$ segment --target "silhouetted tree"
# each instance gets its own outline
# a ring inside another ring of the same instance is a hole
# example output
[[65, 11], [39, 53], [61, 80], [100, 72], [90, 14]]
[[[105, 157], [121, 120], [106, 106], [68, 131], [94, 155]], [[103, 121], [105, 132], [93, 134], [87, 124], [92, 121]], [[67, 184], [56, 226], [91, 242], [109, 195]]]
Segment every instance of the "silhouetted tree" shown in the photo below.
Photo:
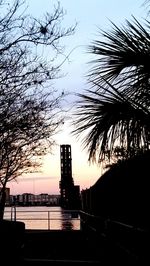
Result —
[[86, 90], [85, 94], [78, 94], [79, 98], [77, 105], [75, 124], [76, 128], [73, 132], [79, 135], [84, 132], [84, 143], [89, 152], [89, 160], [97, 160], [101, 162], [107, 158], [113, 160], [114, 157], [119, 155], [123, 158], [131, 157], [138, 153], [149, 149], [150, 139], [150, 52], [150, 31], [149, 33], [150, 23], [146, 19], [144, 26], [134, 18], [131, 22], [127, 20], [125, 26], [119, 27], [113, 23], [111, 32], [101, 31], [101, 40], [96, 40], [89, 47], [89, 52], [97, 58], [91, 62], [93, 65], [88, 77], [88, 81], [91, 87], [90, 90]]
[[[7, 183], [12, 180], [25, 173], [35, 171], [36, 167], [40, 166], [42, 156], [51, 151], [52, 146], [54, 143], [53, 138], [63, 121], [61, 106], [61, 101], [64, 96], [64, 92], [57, 92], [52, 85], [52, 80], [59, 78], [58, 74], [62, 63], [56, 64], [58, 56], [63, 54], [63, 48], [60, 44], [60, 40], [65, 37], [72, 35], [75, 29], [75, 26], [64, 29], [60, 26], [65, 13], [59, 4], [54, 9], [52, 14], [46, 13], [44, 19], [38, 19], [26, 14], [25, 3], [19, 0], [14, 1], [14, 3], [0, 0], [0, 7], [1, 11], [0, 20], [0, 219], [3, 219], [3, 215], [5, 203], [5, 191]], [[48, 54], [48, 57], [45, 56], [45, 49]]]

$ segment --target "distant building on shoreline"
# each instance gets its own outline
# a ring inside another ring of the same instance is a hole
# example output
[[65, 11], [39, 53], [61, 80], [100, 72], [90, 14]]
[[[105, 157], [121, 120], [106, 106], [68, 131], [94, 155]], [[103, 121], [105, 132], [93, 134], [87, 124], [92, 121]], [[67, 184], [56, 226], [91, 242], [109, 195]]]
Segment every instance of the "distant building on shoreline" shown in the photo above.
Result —
[[21, 194], [15, 195], [10, 195], [9, 198], [9, 205], [12, 206], [14, 205], [19, 206], [59, 206], [60, 204], [60, 195], [50, 195], [46, 193], [42, 193], [37, 195], [29, 193], [25, 193]]

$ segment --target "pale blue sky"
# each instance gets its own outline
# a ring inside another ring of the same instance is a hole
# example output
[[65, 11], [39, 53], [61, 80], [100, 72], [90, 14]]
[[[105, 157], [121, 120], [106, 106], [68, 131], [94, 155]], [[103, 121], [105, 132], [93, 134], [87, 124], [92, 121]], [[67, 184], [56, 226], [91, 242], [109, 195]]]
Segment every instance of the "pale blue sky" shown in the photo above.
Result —
[[[92, 41], [98, 37], [98, 28], [106, 30], [110, 29], [110, 20], [120, 25], [124, 23], [125, 18], [130, 19], [132, 15], [139, 18], [145, 17], [146, 13], [146, 7], [141, 7], [144, 1], [140, 0], [74, 0], [59, 0], [60, 4], [66, 12], [63, 23], [63, 26], [66, 27], [73, 25], [77, 22], [78, 23], [75, 34], [67, 38], [63, 41], [66, 47], [66, 54], [68, 54], [71, 50], [75, 48], [75, 49], [70, 56], [70, 62], [63, 65], [62, 71], [69, 74], [64, 79], [57, 82], [57, 86], [62, 87], [70, 91], [79, 91], [85, 87], [86, 80], [83, 78], [88, 68], [87, 62], [92, 58], [87, 53], [86, 45], [87, 47]], [[54, 3], [56, 5], [58, 1], [52, 0], [28, 0], [29, 6], [29, 11], [31, 11], [33, 15], [37, 16], [41, 16], [46, 11], [52, 11]]]
[[[66, 55], [73, 49], [74, 49], [70, 56], [69, 63], [67, 60], [62, 69], [62, 73], [67, 74], [64, 78], [57, 80], [54, 84], [56, 88], [61, 90], [63, 89], [70, 92], [82, 92], [87, 86], [85, 76], [88, 70], [88, 62], [93, 58], [87, 52], [86, 48], [91, 42], [99, 37], [98, 32], [98, 28], [105, 30], [110, 30], [111, 28], [110, 20], [119, 25], [124, 24], [125, 19], [131, 19], [132, 14], [139, 19], [146, 17], [147, 11], [146, 6], [142, 6], [144, 1], [140, 0], [63, 0], [59, 0], [60, 4], [66, 13], [63, 23], [63, 27], [68, 27], [76, 22], [78, 23], [75, 34], [63, 40], [63, 43], [66, 48]], [[78, 141], [70, 135], [71, 128], [69, 122], [66, 122], [62, 131], [63, 132], [55, 137], [58, 145], [54, 149], [52, 155], [48, 155], [44, 162], [43, 173], [33, 175], [33, 180], [28, 181], [21, 181], [21, 177], [16, 185], [14, 182], [10, 185], [12, 194], [27, 192], [36, 193], [46, 192], [44, 193], [59, 193], [60, 168], [59, 153], [59, 144], [71, 144], [72, 148], [72, 162], [74, 183], [80, 185], [81, 189], [86, 188], [94, 184], [94, 183], [102, 173], [99, 167], [95, 165], [89, 165], [87, 152], [82, 150], [80, 141]], [[42, 17], [42, 14], [46, 12], [51, 12], [53, 5], [58, 3], [57, 1], [51, 0], [28, 0], [28, 10], [33, 16]], [[71, 106], [74, 99], [73, 95], [68, 98], [67, 106]], [[34, 178], [35, 176], [44, 177], [43, 180]]]

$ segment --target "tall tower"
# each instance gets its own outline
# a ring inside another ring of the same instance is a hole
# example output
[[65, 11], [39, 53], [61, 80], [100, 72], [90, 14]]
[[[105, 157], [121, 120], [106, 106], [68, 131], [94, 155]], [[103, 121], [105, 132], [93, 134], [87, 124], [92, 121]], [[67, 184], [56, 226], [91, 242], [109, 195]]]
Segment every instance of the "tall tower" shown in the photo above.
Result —
[[60, 186], [61, 202], [61, 206], [65, 208], [69, 208], [72, 207], [72, 201], [73, 193], [72, 193], [74, 189], [74, 184], [72, 176], [72, 164], [71, 149], [71, 145], [65, 144], [67, 145], [60, 145], [60, 155], [61, 177]]

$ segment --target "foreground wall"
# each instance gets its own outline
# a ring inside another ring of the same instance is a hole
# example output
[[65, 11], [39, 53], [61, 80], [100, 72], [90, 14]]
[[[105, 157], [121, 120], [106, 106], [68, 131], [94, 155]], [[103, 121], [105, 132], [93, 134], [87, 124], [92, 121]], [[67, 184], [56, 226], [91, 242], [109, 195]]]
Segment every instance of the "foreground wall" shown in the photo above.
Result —
[[86, 190], [82, 191], [82, 209], [85, 211], [95, 215], [115, 220], [136, 226], [146, 228], [150, 228], [149, 208], [150, 210], [150, 189], [149, 185], [150, 173], [150, 154], [148, 151], [145, 155], [141, 156], [137, 156], [136, 158], [125, 161], [117, 165], [115, 165], [102, 176], [93, 186]]

